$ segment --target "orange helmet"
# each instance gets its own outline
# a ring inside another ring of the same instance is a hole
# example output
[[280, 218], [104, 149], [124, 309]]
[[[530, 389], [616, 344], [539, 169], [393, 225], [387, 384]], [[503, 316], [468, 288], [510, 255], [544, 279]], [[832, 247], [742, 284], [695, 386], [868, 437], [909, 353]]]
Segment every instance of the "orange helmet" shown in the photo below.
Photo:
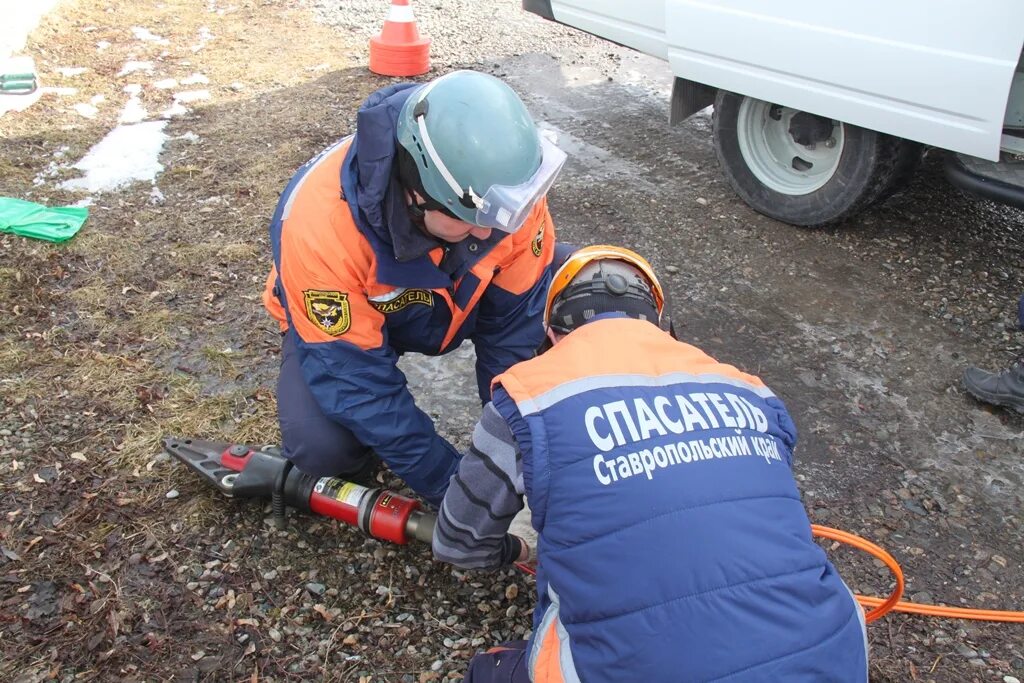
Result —
[[[655, 310], [657, 318], [653, 323], [660, 324], [665, 305], [665, 294], [650, 264], [638, 254], [626, 248], [607, 245], [595, 245], [576, 250], [556, 272], [549, 288], [544, 313], [544, 328], [566, 333], [594, 314], [593, 297], [603, 296], [611, 310], [619, 310], [640, 318], [646, 317], [646, 311]], [[606, 267], [601, 264], [624, 264], [624, 268]], [[583, 302], [576, 306], [568, 302]]]

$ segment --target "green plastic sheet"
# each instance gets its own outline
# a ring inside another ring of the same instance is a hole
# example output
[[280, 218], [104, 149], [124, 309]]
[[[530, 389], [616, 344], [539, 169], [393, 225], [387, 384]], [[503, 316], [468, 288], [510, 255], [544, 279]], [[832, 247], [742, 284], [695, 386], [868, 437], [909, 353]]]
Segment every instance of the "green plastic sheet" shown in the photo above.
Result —
[[0, 230], [22, 236], [54, 242], [64, 242], [75, 235], [87, 219], [88, 209], [84, 207], [48, 207], [31, 202], [7, 197], [0, 197]]

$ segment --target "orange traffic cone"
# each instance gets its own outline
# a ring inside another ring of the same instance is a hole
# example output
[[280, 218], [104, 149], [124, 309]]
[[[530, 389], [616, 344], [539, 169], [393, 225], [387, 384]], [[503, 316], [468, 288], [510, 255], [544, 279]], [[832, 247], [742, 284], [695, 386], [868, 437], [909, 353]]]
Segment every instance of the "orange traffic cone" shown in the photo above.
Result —
[[392, 0], [391, 7], [380, 34], [370, 39], [370, 47], [369, 70], [375, 73], [390, 76], [416, 76], [426, 73], [430, 67], [429, 55], [430, 39], [420, 36], [409, 0]]

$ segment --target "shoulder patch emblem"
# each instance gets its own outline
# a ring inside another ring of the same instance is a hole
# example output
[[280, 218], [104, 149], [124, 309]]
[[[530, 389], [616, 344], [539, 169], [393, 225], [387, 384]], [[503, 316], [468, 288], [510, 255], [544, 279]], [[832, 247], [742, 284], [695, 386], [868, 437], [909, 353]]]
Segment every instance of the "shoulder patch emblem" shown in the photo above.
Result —
[[429, 306], [433, 306], [433, 295], [429, 290], [419, 289], [406, 289], [399, 295], [384, 301], [376, 301], [371, 299], [370, 304], [381, 313], [388, 314], [394, 313], [414, 304], [419, 304]]
[[306, 290], [303, 292], [306, 312], [308, 319], [321, 330], [332, 336], [339, 336], [348, 331], [351, 325], [350, 305], [348, 301], [348, 294], [337, 291], [313, 290]]
[[533, 254], [537, 257], [541, 256], [543, 248], [543, 241], [546, 225], [546, 219], [541, 221], [541, 224], [537, 234], [531, 243], [531, 247]]

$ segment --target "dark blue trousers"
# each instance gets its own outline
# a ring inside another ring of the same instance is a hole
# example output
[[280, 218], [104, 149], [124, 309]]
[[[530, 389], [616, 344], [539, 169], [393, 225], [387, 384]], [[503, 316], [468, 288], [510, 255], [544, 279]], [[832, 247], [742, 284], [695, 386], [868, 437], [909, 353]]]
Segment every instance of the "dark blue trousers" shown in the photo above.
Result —
[[304, 379], [297, 352], [295, 333], [290, 330], [282, 338], [281, 365], [277, 391], [279, 424], [282, 436], [282, 453], [302, 472], [317, 477], [355, 475], [365, 472], [377, 460], [370, 450], [360, 442], [350, 430], [324, 415]]
[[528, 660], [526, 648], [528, 644], [525, 640], [507, 642], [473, 657], [463, 683], [529, 683]]

